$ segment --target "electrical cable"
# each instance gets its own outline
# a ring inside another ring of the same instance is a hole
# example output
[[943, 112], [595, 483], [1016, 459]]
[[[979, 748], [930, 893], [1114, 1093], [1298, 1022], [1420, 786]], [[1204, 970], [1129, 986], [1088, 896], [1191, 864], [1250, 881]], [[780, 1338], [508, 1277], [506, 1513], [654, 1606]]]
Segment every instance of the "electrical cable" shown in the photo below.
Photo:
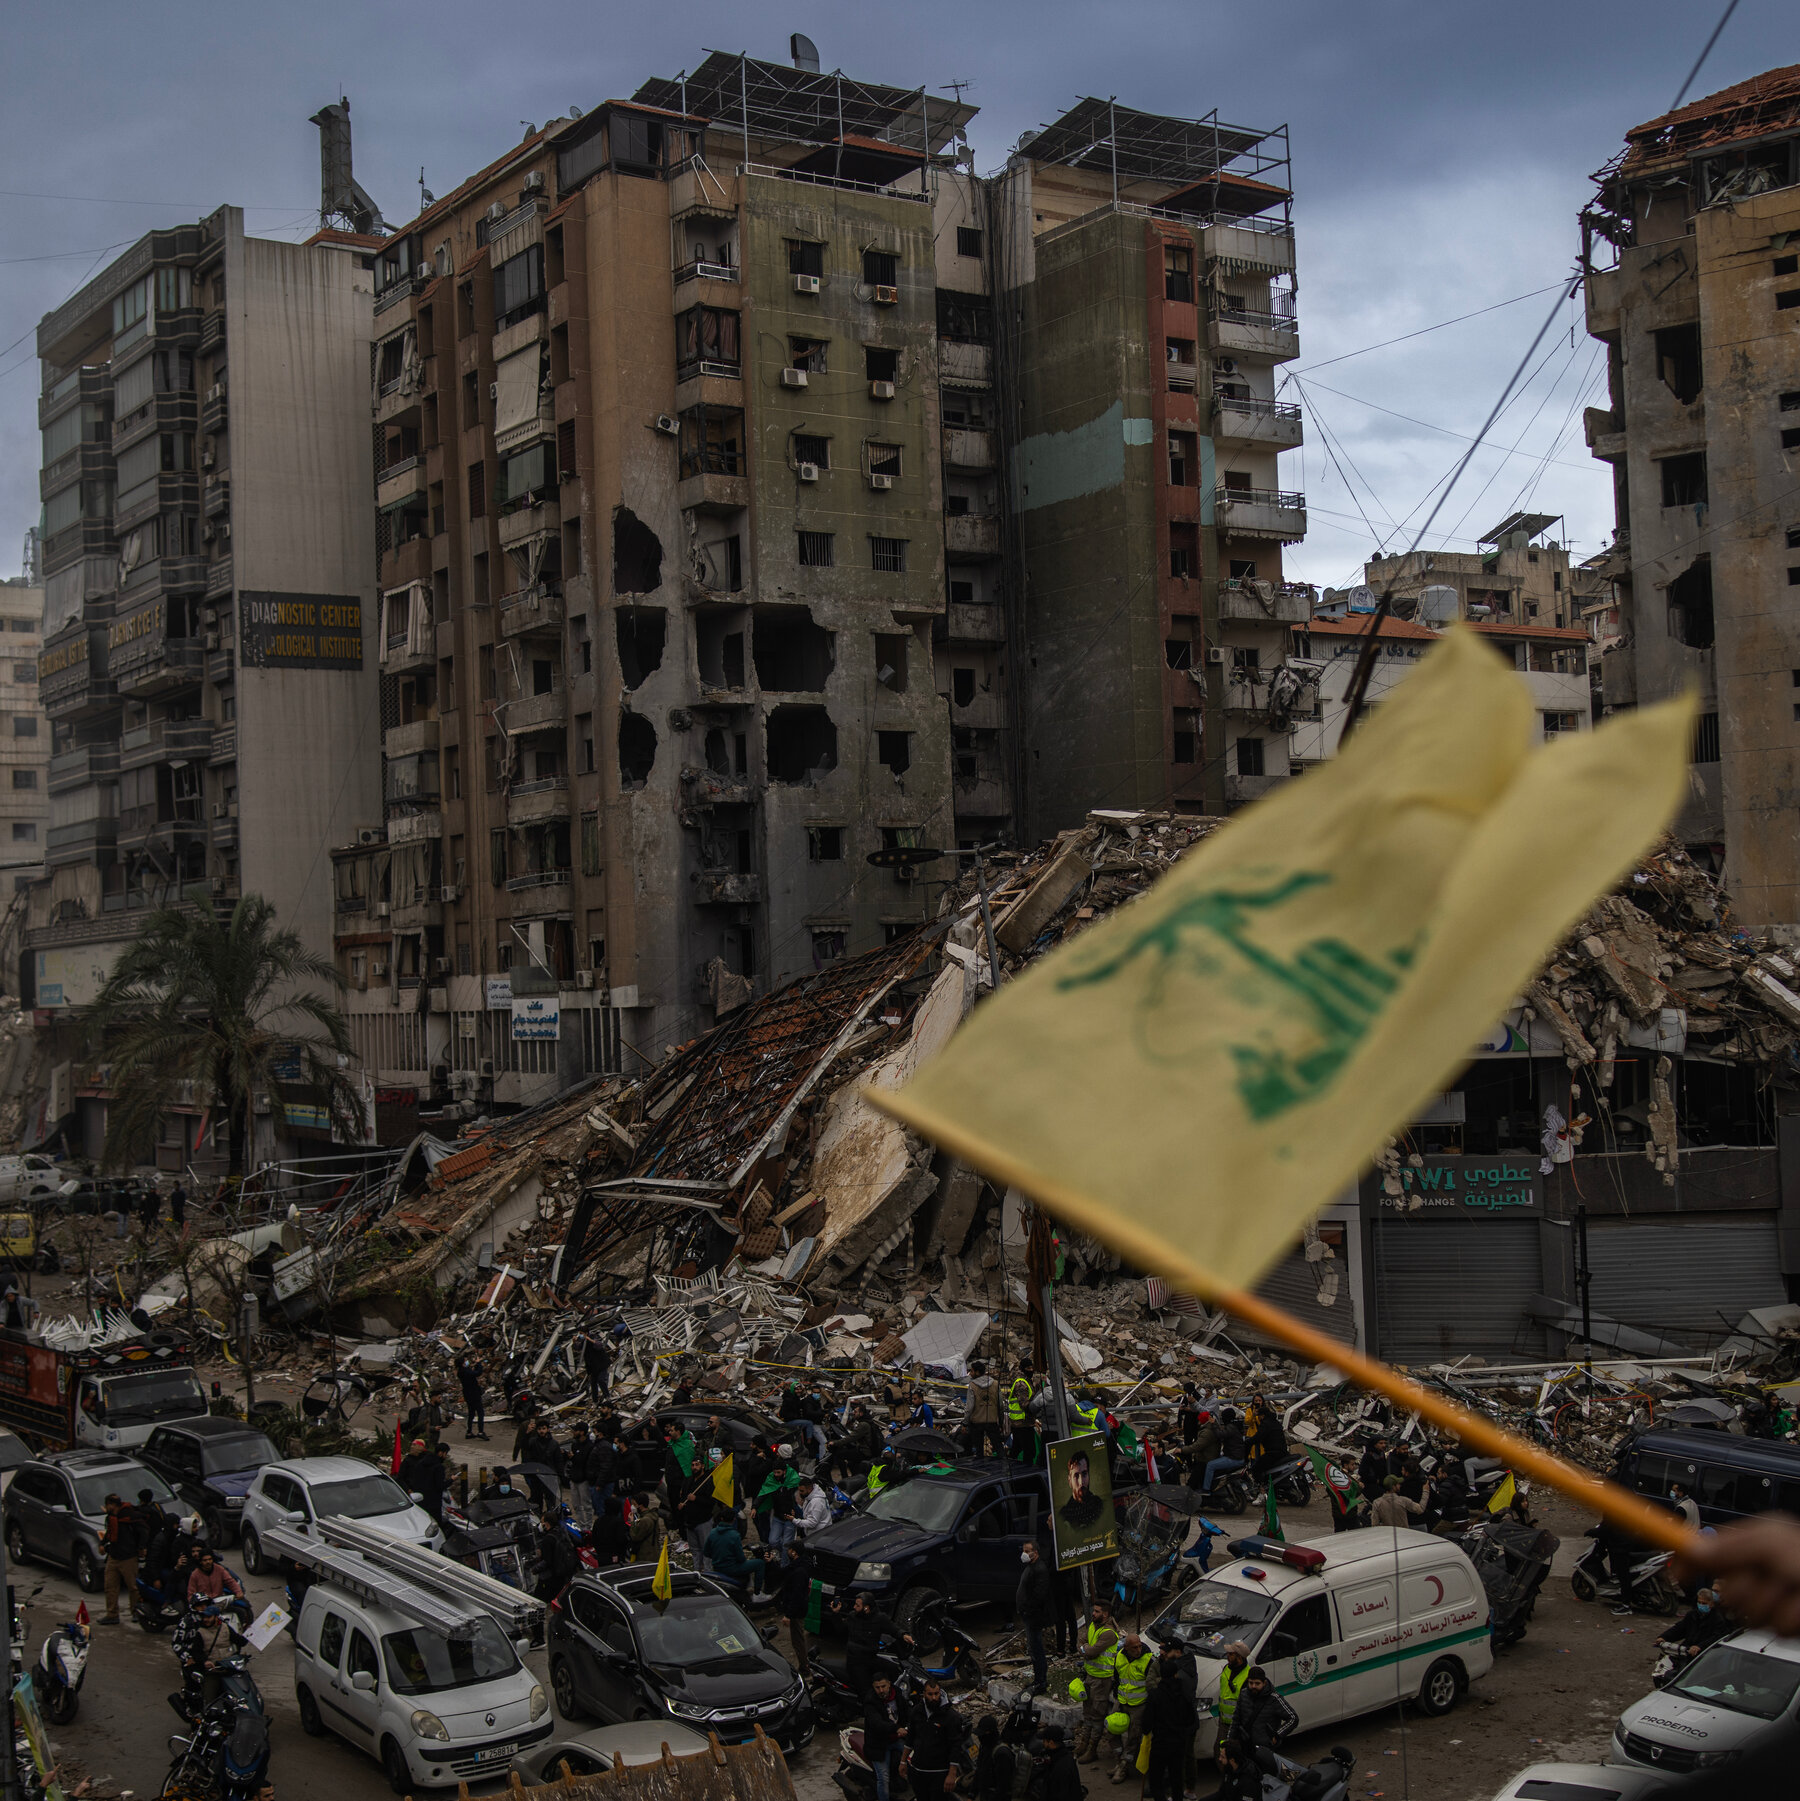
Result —
[[1561, 287], [1563, 283], [1557, 282], [1426, 327], [1308, 365], [1301, 365], [1292, 371], [1296, 374], [1309, 374], [1321, 368], [1411, 340], [1509, 306]]
[[1668, 110], [1672, 112], [1679, 109], [1691, 87], [1737, 7], [1738, 0], [1728, 0], [1723, 12]]

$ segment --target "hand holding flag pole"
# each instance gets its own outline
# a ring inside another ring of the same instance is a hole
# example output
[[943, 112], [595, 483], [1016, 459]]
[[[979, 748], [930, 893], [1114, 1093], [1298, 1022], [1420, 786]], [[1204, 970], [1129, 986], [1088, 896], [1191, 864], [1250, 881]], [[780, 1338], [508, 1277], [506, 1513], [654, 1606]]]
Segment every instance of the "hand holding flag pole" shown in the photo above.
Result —
[[1587, 908], [1650, 845], [1685, 795], [1692, 701], [1665, 703], [1535, 747], [1531, 698], [1513, 670], [1471, 631], [1453, 629], [1333, 761], [1282, 787], [1195, 848], [1148, 893], [1046, 957], [982, 1006], [903, 1090], [866, 1089], [871, 1103], [1151, 1271], [1664, 1548], [1681, 1549], [1691, 1538], [1679, 1521], [1304, 1325], [1249, 1291], [1305, 1226], [1445, 1084]]

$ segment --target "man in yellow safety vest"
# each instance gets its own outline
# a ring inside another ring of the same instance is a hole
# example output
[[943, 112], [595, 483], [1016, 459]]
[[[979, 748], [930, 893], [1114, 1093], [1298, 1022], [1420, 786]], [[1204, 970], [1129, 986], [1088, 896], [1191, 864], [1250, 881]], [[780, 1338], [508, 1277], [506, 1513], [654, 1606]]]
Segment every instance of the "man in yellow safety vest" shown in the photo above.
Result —
[[1217, 1709], [1219, 1723], [1217, 1745], [1222, 1748], [1228, 1735], [1238, 1701], [1249, 1673], [1248, 1645], [1240, 1641], [1233, 1641], [1224, 1647], [1225, 1664], [1220, 1670]]
[[1135, 1772], [1135, 1763], [1143, 1735], [1145, 1710], [1149, 1688], [1149, 1673], [1155, 1656], [1136, 1632], [1127, 1631], [1115, 1658], [1114, 1710], [1126, 1714], [1129, 1724], [1119, 1737], [1117, 1761], [1112, 1772], [1112, 1782], [1119, 1783]]
[[1005, 1398], [1008, 1427], [1008, 1444], [1011, 1455], [1016, 1462], [1030, 1465], [1036, 1462], [1036, 1436], [1030, 1421], [1029, 1408], [1033, 1395], [1033, 1366], [1029, 1357], [1020, 1361], [1014, 1377], [1006, 1389]]
[[1116, 1654], [1119, 1641], [1107, 1604], [1096, 1599], [1078, 1645], [1083, 1659], [1082, 1674], [1085, 1687], [1082, 1722], [1077, 1736], [1076, 1755], [1079, 1762], [1097, 1762], [1107, 1714], [1111, 1711]]

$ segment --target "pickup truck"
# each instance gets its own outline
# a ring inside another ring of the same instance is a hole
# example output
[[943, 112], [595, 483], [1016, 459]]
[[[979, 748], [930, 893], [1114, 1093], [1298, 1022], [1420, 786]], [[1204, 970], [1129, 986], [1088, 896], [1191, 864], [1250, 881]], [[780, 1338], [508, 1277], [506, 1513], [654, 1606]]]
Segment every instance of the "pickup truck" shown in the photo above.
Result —
[[865, 1509], [808, 1536], [817, 1575], [829, 1597], [845, 1599], [861, 1591], [908, 1627], [933, 1600], [1010, 1603], [1017, 1589], [1023, 1545], [1035, 1537], [1048, 1500], [1044, 1471], [997, 1459], [971, 1459], [946, 1470], [918, 1474], [876, 1496]]
[[0, 1422], [41, 1448], [92, 1447], [116, 1452], [142, 1445], [160, 1425], [208, 1414], [206, 1393], [192, 1368], [189, 1341], [175, 1333], [161, 1332], [80, 1348], [56, 1349], [28, 1331], [0, 1328]]

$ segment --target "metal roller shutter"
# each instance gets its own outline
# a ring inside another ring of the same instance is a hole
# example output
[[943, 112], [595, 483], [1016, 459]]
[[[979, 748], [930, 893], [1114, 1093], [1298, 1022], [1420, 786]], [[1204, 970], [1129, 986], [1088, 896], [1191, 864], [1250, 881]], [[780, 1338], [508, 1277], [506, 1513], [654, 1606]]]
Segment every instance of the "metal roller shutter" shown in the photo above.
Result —
[[1788, 1299], [1780, 1269], [1776, 1226], [1772, 1217], [1732, 1220], [1690, 1216], [1675, 1219], [1590, 1221], [1588, 1231], [1592, 1310], [1624, 1324], [1712, 1341], [1726, 1336], [1750, 1308], [1780, 1305]]
[[[1336, 1296], [1329, 1307], [1320, 1303], [1321, 1285], [1313, 1266], [1299, 1253], [1291, 1253], [1257, 1285], [1255, 1292], [1313, 1329], [1346, 1344], [1355, 1344], [1356, 1324], [1348, 1268], [1341, 1254], [1326, 1266], [1337, 1273]], [[1234, 1338], [1265, 1342], [1259, 1335], [1238, 1325], [1227, 1329]]]
[[1528, 1313], [1531, 1297], [1543, 1291], [1539, 1227], [1535, 1220], [1475, 1219], [1377, 1221], [1374, 1235], [1377, 1272], [1379, 1354], [1385, 1359], [1416, 1366], [1471, 1355], [1533, 1358], [1547, 1353], [1545, 1331]]

